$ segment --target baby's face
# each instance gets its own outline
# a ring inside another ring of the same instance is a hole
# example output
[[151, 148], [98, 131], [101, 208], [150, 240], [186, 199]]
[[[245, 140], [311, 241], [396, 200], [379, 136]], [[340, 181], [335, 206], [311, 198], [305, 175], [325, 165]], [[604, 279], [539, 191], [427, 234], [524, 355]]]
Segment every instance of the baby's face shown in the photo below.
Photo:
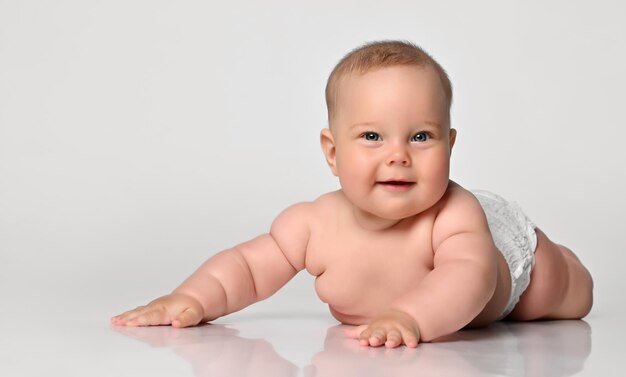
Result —
[[399, 220], [419, 213], [429, 208], [439, 201], [448, 187], [450, 154], [456, 132], [449, 129], [445, 106], [445, 96], [438, 77], [432, 67], [396, 66], [372, 71], [362, 75], [350, 75], [341, 81], [337, 101], [337, 110], [332, 120], [332, 130], [322, 131], [322, 141], [327, 160], [334, 174], [339, 177], [343, 192], [354, 205], [368, 213], [381, 218]]

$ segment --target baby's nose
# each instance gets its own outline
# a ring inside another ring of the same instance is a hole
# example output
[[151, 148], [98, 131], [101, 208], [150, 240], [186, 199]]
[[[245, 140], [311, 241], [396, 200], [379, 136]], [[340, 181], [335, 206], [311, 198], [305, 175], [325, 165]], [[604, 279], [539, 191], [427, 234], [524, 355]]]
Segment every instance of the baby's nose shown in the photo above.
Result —
[[404, 148], [396, 148], [390, 154], [387, 159], [387, 165], [392, 165], [411, 166], [411, 161], [410, 156]]

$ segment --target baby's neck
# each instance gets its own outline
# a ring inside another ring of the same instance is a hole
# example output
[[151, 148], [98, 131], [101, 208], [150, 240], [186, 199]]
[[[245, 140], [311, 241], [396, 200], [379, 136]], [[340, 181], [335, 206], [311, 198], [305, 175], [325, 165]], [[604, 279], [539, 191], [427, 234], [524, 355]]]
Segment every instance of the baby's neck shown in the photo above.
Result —
[[353, 211], [354, 218], [358, 226], [366, 230], [373, 231], [381, 231], [388, 230], [393, 228], [397, 225], [406, 219], [388, 219], [380, 217], [365, 211], [353, 205]]

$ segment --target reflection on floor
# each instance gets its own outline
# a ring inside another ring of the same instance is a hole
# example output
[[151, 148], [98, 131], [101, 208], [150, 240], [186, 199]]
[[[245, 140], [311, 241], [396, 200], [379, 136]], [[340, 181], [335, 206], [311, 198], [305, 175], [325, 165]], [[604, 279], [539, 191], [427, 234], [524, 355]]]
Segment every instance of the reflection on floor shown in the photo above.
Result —
[[[519, 376], [570, 376], [582, 370], [585, 362], [591, 351], [591, 328], [585, 321], [559, 321], [524, 323], [496, 323], [486, 328], [462, 331], [433, 343], [421, 344], [415, 349], [403, 347], [395, 349], [360, 347], [356, 341], [347, 339], [343, 332], [345, 326], [324, 324], [327, 329], [322, 349], [311, 350], [309, 360], [304, 363], [288, 359], [289, 350], [284, 347], [290, 342], [294, 347], [298, 347], [297, 331], [311, 322], [290, 319], [291, 340], [288, 333], [278, 334], [274, 341], [279, 347], [274, 346], [270, 330], [265, 335], [257, 329], [276, 328], [276, 323], [266, 319], [256, 319], [250, 322], [238, 322], [234, 325], [215, 324], [186, 329], [176, 329], [168, 327], [134, 328], [112, 327], [116, 332], [156, 347], [167, 347], [191, 364], [195, 376], [271, 376], [275, 377], [300, 376], [411, 376], [420, 371], [430, 376], [457, 376], [490, 375]], [[262, 338], [248, 338], [241, 335], [253, 328]]]

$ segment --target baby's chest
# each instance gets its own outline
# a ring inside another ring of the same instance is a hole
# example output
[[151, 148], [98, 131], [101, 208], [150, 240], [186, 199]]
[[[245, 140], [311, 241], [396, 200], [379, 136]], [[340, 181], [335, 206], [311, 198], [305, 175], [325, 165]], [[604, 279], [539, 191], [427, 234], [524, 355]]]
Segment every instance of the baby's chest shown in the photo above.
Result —
[[393, 237], [378, 239], [338, 237], [334, 240], [328, 239], [322, 240], [310, 250], [313, 260], [317, 261], [321, 272], [316, 280], [316, 291], [322, 300], [337, 308], [353, 308], [361, 306], [383, 305], [415, 288], [432, 268], [433, 256], [430, 240], [413, 237]]

